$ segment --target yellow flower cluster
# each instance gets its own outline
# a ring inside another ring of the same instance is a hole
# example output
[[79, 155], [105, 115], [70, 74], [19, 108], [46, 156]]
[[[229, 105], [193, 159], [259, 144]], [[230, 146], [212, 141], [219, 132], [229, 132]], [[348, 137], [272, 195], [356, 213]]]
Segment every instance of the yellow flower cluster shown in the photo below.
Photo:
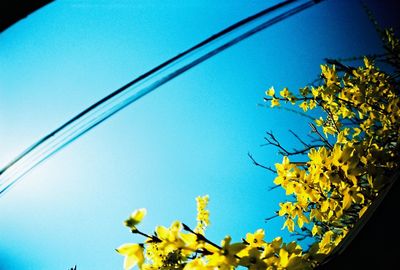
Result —
[[[154, 235], [147, 235], [136, 228], [137, 222], [134, 227], [127, 225], [129, 222], [124, 223], [135, 233], [141, 234], [146, 237], [145, 242], [140, 244], [132, 243], [121, 245], [116, 251], [125, 256], [124, 269], [130, 269], [136, 265], [142, 270], [169, 269], [198, 270], [213, 270], [217, 269], [228, 270], [241, 266], [256, 270], [266, 269], [270, 270], [287, 269], [291, 270], [304, 269], [311, 269], [324, 257], [315, 244], [308, 252], [303, 252], [302, 247], [295, 242], [284, 243], [280, 236], [269, 242], [264, 241], [265, 234], [264, 230], [260, 229], [253, 233], [248, 233], [242, 242], [235, 243], [231, 243], [231, 238], [228, 236], [223, 239], [220, 245], [215, 244], [209, 240], [202, 234], [192, 230], [186, 225], [176, 220], [169, 228], [162, 226], [156, 227]], [[140, 216], [140, 220], [136, 218], [139, 223], [144, 216], [145, 210], [141, 209], [134, 212], [128, 220]], [[209, 201], [207, 196], [197, 198], [198, 205]], [[205, 211], [204, 207], [198, 207], [198, 210]]]
[[[270, 242], [264, 241], [265, 233], [263, 228], [249, 234], [240, 242], [231, 243], [230, 236], [224, 238], [219, 245], [206, 238], [205, 229], [209, 225], [208, 196], [197, 197], [197, 225], [194, 230], [179, 221], [174, 221], [170, 227], [158, 226], [152, 236], [140, 231], [137, 227], [147, 213], [145, 209], [136, 210], [124, 223], [132, 232], [145, 237], [144, 243], [123, 244], [116, 251], [125, 256], [124, 269], [130, 269], [136, 265], [141, 269], [230, 270], [240, 266], [256, 270], [289, 270], [312, 269], [324, 260], [352, 229], [380, 193], [388, 184], [391, 174], [400, 168], [400, 103], [398, 78], [400, 71], [400, 43], [391, 30], [386, 30], [384, 34], [384, 44], [389, 56], [387, 63], [391, 64], [397, 75], [392, 76], [382, 71], [369, 59], [365, 58], [362, 66], [355, 68], [342, 65], [321, 65], [322, 84], [317, 87], [306, 86], [296, 95], [285, 88], [277, 94], [273, 87], [267, 90], [265, 101], [270, 102], [271, 107], [280, 106], [282, 102], [297, 105], [305, 112], [309, 110], [318, 109], [323, 115], [310, 124], [318, 143], [316, 147], [301, 141], [307, 148], [299, 153], [307, 154], [306, 160], [299, 162], [291, 162], [287, 151], [281, 163], [275, 165], [277, 177], [273, 180], [277, 186], [281, 186], [293, 200], [280, 203], [277, 215], [286, 218], [283, 227], [294, 233], [297, 227], [316, 240], [306, 251], [296, 242], [284, 243], [280, 236]], [[275, 146], [282, 147], [273, 136]]]
[[[273, 182], [284, 188], [287, 195], [294, 195], [295, 201], [282, 203], [278, 214], [286, 218], [284, 225], [291, 232], [295, 231], [296, 222], [300, 229], [307, 223], [312, 223], [311, 233], [319, 243], [319, 253], [328, 254], [343, 239], [352, 227], [364, 213], [385, 186], [391, 174], [399, 167], [400, 101], [398, 85], [391, 76], [379, 70], [370, 59], [364, 58], [364, 65], [357, 68], [348, 67], [339, 73], [334, 65], [321, 65], [323, 84], [317, 87], [307, 87], [300, 89], [298, 97], [294, 95], [285, 88], [280, 93], [280, 97], [276, 96], [273, 87], [265, 92], [271, 98], [266, 98], [274, 108], [280, 102], [301, 103], [297, 105], [305, 111], [318, 108], [326, 115], [315, 120], [315, 124], [321, 128], [324, 136], [312, 124], [313, 131], [319, 134], [323, 146], [311, 148], [308, 153], [309, 160], [299, 163], [291, 163], [286, 155], [281, 163], [276, 165], [277, 176]], [[390, 38], [390, 45], [399, 47], [399, 42], [389, 32], [385, 32]]]
[[197, 225], [194, 231], [203, 235], [205, 234], [205, 230], [206, 228], [209, 224], [209, 210], [206, 209], [206, 208], [208, 204], [209, 198], [206, 194], [206, 196], [199, 196], [196, 198], [197, 206]]

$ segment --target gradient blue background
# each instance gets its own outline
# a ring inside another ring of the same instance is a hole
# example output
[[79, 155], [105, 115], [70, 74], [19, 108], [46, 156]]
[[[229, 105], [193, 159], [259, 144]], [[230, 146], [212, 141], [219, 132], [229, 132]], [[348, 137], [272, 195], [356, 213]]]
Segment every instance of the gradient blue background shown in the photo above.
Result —
[[[341, 57], [380, 52], [379, 39], [358, 1], [339, 1], [329, 0], [256, 35], [189, 71], [123, 111], [96, 128], [34, 170], [0, 199], [0, 269], [66, 269], [76, 264], [79, 269], [122, 269], [123, 258], [114, 251], [121, 243], [142, 240], [131, 235], [121, 222], [136, 208], [146, 207], [149, 213], [142, 225], [143, 230], [151, 232], [157, 224], [169, 225], [175, 218], [195, 226], [195, 196], [210, 194], [211, 225], [208, 230], [209, 238], [218, 242], [228, 233], [237, 241], [247, 233], [264, 227], [268, 239], [288, 234], [280, 230], [282, 221], [278, 219], [265, 224], [263, 219], [275, 213], [279, 202], [285, 199], [282, 191], [267, 192], [275, 176], [253, 165], [247, 156], [248, 151], [260, 162], [269, 165], [282, 161], [275, 148], [261, 147], [265, 131], [272, 130], [285, 145], [296, 146], [295, 140], [287, 134], [289, 128], [305, 136], [308, 132], [307, 119], [285, 111], [260, 107], [266, 89], [273, 85], [278, 89], [286, 86], [295, 89], [313, 80], [319, 73], [319, 65], [325, 57]], [[279, 1], [144, 1], [60, 1], [47, 6], [0, 34], [0, 166], [4, 165], [31, 144], [100, 98], [151, 68], [235, 22]], [[398, 23], [395, 18], [396, 10], [385, 1], [366, 1], [383, 25]]]

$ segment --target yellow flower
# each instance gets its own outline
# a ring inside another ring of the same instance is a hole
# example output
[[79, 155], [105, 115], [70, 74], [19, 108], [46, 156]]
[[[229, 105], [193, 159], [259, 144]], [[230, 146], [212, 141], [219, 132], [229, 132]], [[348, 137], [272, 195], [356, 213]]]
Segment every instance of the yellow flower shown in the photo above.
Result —
[[326, 125], [322, 127], [324, 133], [326, 137], [327, 138], [328, 138], [328, 134], [333, 135], [337, 134], [336, 133], [336, 128], [332, 125]]
[[308, 156], [313, 164], [316, 165], [325, 165], [327, 160], [328, 160], [328, 153], [326, 148], [325, 147], [321, 147], [317, 150], [314, 148], [310, 149]]
[[367, 69], [371, 69], [372, 67], [372, 65], [370, 61], [367, 57], [364, 57], [363, 61], [364, 59], [364, 64]]
[[280, 90], [280, 95], [284, 98], [288, 98], [291, 94], [289, 90], [287, 90], [289, 89], [285, 87], [281, 92]]
[[310, 263], [309, 263], [300, 256], [298, 255], [294, 255], [292, 254], [287, 265], [287, 270], [309, 270], [313, 269], [313, 268]]
[[147, 255], [154, 265], [158, 267], [164, 264], [176, 264], [180, 262], [183, 258], [190, 256], [193, 252], [199, 248], [201, 244], [198, 240], [196, 234], [190, 233], [185, 233], [181, 232], [182, 228], [182, 224], [178, 221], [174, 221], [169, 228], [162, 226], [157, 226], [156, 229], [155, 234], [157, 238], [157, 241], [151, 240], [147, 242]]
[[208, 265], [202, 258], [197, 258], [193, 260], [192, 260], [188, 263], [187, 263], [183, 269], [184, 270], [215, 270], [215, 267], [213, 266]]
[[280, 266], [284, 267], [284, 268], [288, 265], [289, 259], [289, 254], [286, 250], [282, 249], [280, 249], [279, 254], [280, 262]]
[[307, 86], [303, 88], [298, 89], [300, 90], [299, 91], [302, 96], [306, 96], [311, 92], [308, 86]]
[[315, 209], [311, 209], [310, 213], [310, 217], [311, 219], [316, 218], [316, 219], [321, 221], [322, 219], [323, 221], [323, 217], [321, 211], [319, 209], [313, 208]]
[[359, 218], [361, 218], [365, 213], [368, 208], [368, 206], [364, 206], [360, 211], [359, 214]]
[[321, 91], [321, 87], [317, 87], [319, 88], [312, 87], [311, 90], [312, 94], [314, 97], [315, 98], [319, 96]]
[[[347, 144], [343, 146], [341, 146], [338, 144], [336, 144], [333, 149], [332, 156], [332, 164], [336, 166], [337, 167], [342, 167], [350, 159], [353, 154], [354, 148], [350, 146]], [[352, 162], [356, 162], [355, 158]]]
[[319, 244], [319, 249], [321, 253], [327, 254], [329, 253], [332, 246], [331, 243], [333, 234], [335, 234], [331, 231], [327, 231], [323, 236]]
[[358, 187], [354, 187], [354, 186], [350, 188], [342, 184], [341, 191], [341, 192], [343, 195], [342, 207], [345, 211], [346, 210], [351, 207], [352, 202], [360, 204], [363, 204], [365, 199], [363, 194], [360, 192]]
[[257, 248], [255, 247], [250, 248], [245, 250], [247, 251], [245, 255], [241, 257], [239, 264], [246, 267], [250, 270], [265, 270], [267, 266], [267, 264], [260, 258], [263, 258], [262, 255], [261, 251]]
[[318, 119], [316, 119], [314, 120], [317, 126], [323, 126], [324, 122], [323, 118], [321, 117]]
[[279, 249], [281, 246], [283, 242], [283, 241], [282, 237], [276, 237], [276, 239], [275, 237], [271, 243], [272, 248], [273, 247], [275, 251]]
[[137, 225], [142, 221], [145, 216], [147, 212], [148, 211], [144, 208], [142, 208], [134, 211], [126, 221], [125, 219], [124, 225], [132, 229], [132, 230], [136, 230], [136, 225]]
[[246, 235], [246, 242], [252, 247], [260, 247], [266, 242], [263, 240], [265, 236], [265, 231], [262, 229], [258, 229], [254, 234], [248, 233]]
[[283, 230], [286, 226], [288, 228], [289, 232], [293, 232], [294, 230], [295, 223], [294, 222], [292, 218], [288, 217], [287, 217], [285, 222], [282, 228]]
[[266, 92], [265, 90], [265, 94], [268, 96], [269, 96], [273, 97], [275, 94], [275, 92], [274, 87], [270, 87]]
[[279, 203], [280, 208], [279, 213], [278, 211], [279, 216], [289, 215], [290, 216], [292, 215], [292, 211], [295, 209], [292, 202], [287, 202], [283, 203]]
[[271, 107], [280, 106], [280, 104], [279, 99], [273, 98], [271, 101]]
[[120, 254], [125, 256], [124, 265], [124, 269], [127, 270], [133, 268], [137, 263], [140, 269], [144, 261], [143, 248], [140, 244], [133, 244], [127, 243], [129, 244], [124, 244], [122, 245], [118, 248], [115, 250]]
[[362, 130], [360, 128], [356, 127], [354, 127], [353, 130], [354, 132], [352, 136], [354, 137], [352, 138], [359, 136], [361, 134]]
[[279, 254], [279, 269], [295, 270], [299, 270], [310, 269], [310, 265], [308, 267], [306, 262], [302, 260], [301, 256], [299, 254], [301, 253], [301, 249], [298, 245], [293, 242], [292, 242], [284, 248], [280, 249]]
[[340, 113], [343, 117], [344, 118], [353, 118], [351, 117], [355, 114], [345, 106], [343, 104], [340, 108], [340, 109], [338, 113], [339, 115]]
[[294, 167], [294, 166], [290, 164], [290, 161], [288, 157], [284, 155], [282, 163], [276, 163], [275, 166], [277, 170], [278, 174], [282, 174], [286, 173], [287, 170], [289, 170]]
[[322, 231], [321, 227], [320, 227], [315, 224], [314, 225], [311, 232], [312, 232], [312, 235], [314, 236], [317, 235], [315, 234], [320, 235]]
[[309, 108], [310, 110], [314, 109], [317, 105], [317, 102], [313, 99], [309, 101]]
[[304, 225], [304, 223], [309, 223], [309, 221], [307, 217], [301, 212], [296, 216], [298, 216], [297, 221], [299, 228], [302, 228]]
[[293, 180], [289, 182], [288, 183], [286, 187], [286, 195], [289, 195], [293, 193], [298, 194], [300, 193], [302, 189], [302, 185], [299, 183]]
[[300, 205], [304, 208], [308, 205], [308, 200], [315, 203], [315, 202], [319, 201], [320, 197], [321, 197], [320, 192], [316, 187], [311, 187], [308, 185], [304, 185], [303, 188], [302, 196], [297, 195], [297, 199]]
[[306, 112], [308, 109], [308, 105], [306, 101], [303, 102], [298, 106], [304, 110], [302, 111]]
[[335, 66], [330, 67], [327, 65], [321, 65], [322, 74], [326, 82], [326, 84], [328, 87], [333, 84], [337, 82], [338, 79], [336, 74], [335, 67]]
[[209, 225], [209, 210], [206, 209], [207, 206], [209, 201], [209, 197], [210, 196], [207, 195], [203, 196], [199, 196], [196, 198], [197, 206], [197, 225], [195, 229], [194, 230], [195, 232], [204, 235], [206, 227]]
[[288, 182], [291, 177], [289, 171], [295, 167], [295, 165], [291, 164], [287, 156], [284, 156], [283, 159], [282, 163], [276, 163], [275, 166], [276, 167], [278, 176], [274, 179], [274, 183], [277, 185], [281, 185], [284, 187], [286, 186]]
[[237, 257], [235, 255], [241, 251], [242, 249], [246, 248], [246, 245], [242, 243], [236, 243], [230, 244], [231, 238], [232, 237], [227, 236], [221, 242], [221, 244], [222, 248], [220, 249], [215, 250], [212, 255], [210, 255], [206, 256], [206, 257], [208, 261], [208, 265], [216, 267], [218, 267], [218, 269], [232, 269], [237, 266], [239, 261]]
[[167, 228], [163, 226], [158, 226], [156, 229], [156, 233], [157, 237], [162, 241], [158, 244], [159, 248], [164, 250], [166, 253], [170, 253], [170, 252], [178, 249], [182, 249], [186, 248], [186, 241], [190, 242], [191, 238], [185, 236], [185, 242], [182, 236], [182, 231], [181, 233], [182, 225], [179, 221], [175, 221], [171, 224], [170, 228]]

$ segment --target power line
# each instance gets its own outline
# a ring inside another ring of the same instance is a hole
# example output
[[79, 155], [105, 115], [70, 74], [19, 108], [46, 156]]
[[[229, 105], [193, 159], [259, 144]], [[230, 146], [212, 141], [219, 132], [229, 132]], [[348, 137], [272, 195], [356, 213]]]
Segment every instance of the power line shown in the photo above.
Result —
[[[18, 156], [0, 171], [0, 196], [28, 172], [54, 154], [87, 132], [113, 115], [156, 89], [167, 82], [177, 77], [197, 65], [245, 39], [314, 5], [322, 1], [316, 1], [288, 0], [263, 10], [234, 24], [150, 70], [103, 98], [72, 118], [55, 130], [45, 136]], [[271, 17], [271, 13], [278, 12], [284, 8], [289, 9]]]

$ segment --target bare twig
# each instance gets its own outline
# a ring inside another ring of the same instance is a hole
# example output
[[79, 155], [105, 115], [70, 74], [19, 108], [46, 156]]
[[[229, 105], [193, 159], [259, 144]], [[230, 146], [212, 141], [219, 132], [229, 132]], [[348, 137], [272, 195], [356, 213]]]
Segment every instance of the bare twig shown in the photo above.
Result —
[[[368, 54], [360, 56], [347, 57], [343, 58], [336, 58], [336, 62], [337, 61], [341, 63], [342, 62], [347, 62], [358, 61], [362, 60], [366, 57], [369, 59], [374, 59], [385, 58], [390, 54], [386, 53], [381, 53], [383, 54]], [[329, 58], [327, 59], [332, 59], [330, 58]]]
[[295, 132], [289, 129], [289, 132], [301, 143], [306, 147], [310, 147], [310, 145], [302, 140]]
[[269, 222], [268, 221], [273, 219], [280, 216], [279, 215], [277, 212], [276, 214], [272, 216], [265, 219], [265, 222]]
[[350, 66], [345, 65], [337, 60], [335, 59], [325, 58], [324, 60], [327, 64], [334, 65], [337, 67], [338, 67], [338, 71], [343, 71], [351, 74], [354, 69], [355, 71], [355, 68]]
[[140, 231], [136, 228], [131, 229], [131, 231], [133, 234], [138, 234], [143, 236], [147, 238], [156, 243], [163, 242], [156, 236], [158, 235], [151, 236], [145, 233]]
[[308, 162], [299, 162], [291, 161], [290, 164], [293, 164], [297, 166], [308, 166], [307, 163]]
[[[220, 250], [224, 249], [220, 246], [216, 244], [208, 239], [203, 235], [199, 233], [194, 232], [190, 227], [183, 223], [182, 222], [183, 229], [195, 235], [196, 235], [197, 239], [201, 241], [203, 241], [211, 245]], [[235, 258], [240, 259], [242, 259], [239, 256], [235, 255], [234, 256]]]
[[334, 119], [334, 118], [331, 111], [323, 106], [322, 102], [321, 100], [317, 100], [317, 102], [318, 106], [324, 110], [327, 114], [329, 118], [333, 123], [337, 132], [340, 133], [340, 130], [335, 120]]
[[304, 155], [308, 153], [307, 152], [311, 149], [322, 146], [323, 145], [312, 145], [310, 146], [309, 146], [301, 150], [294, 149], [294, 152], [292, 153]]
[[292, 232], [292, 236], [297, 236], [296, 239], [297, 241], [301, 241], [307, 238], [313, 238], [312, 234], [310, 233], [302, 233], [295, 231], [296, 232]]
[[309, 123], [310, 126], [312, 130], [312, 132], [316, 133], [318, 135], [322, 142], [324, 142], [325, 145], [332, 150], [333, 148], [333, 147], [327, 140], [327, 139], [322, 136], [322, 135], [317, 129], [313, 123]]
[[284, 155], [290, 155], [290, 152], [285, 149], [279, 142], [275, 137], [272, 132], [266, 132], [269, 137], [264, 137], [264, 139], [268, 142], [265, 144], [261, 146], [270, 145], [272, 145], [280, 149], [281, 151], [278, 152], [279, 154]]
[[275, 185], [275, 186], [270, 187], [269, 186], [268, 191], [271, 191], [281, 186], [279, 185]]
[[[267, 143], [260, 146], [272, 145], [280, 149], [280, 151], [278, 151], [278, 153], [284, 156], [292, 156], [296, 155], [305, 154], [311, 149], [313, 148], [323, 146], [321, 145], [311, 145], [307, 144], [303, 141], [301, 141], [301, 143], [306, 145], [306, 147], [305, 148], [300, 150], [294, 149], [292, 150], [294, 151], [289, 151], [284, 147], [280, 144], [280, 143], [272, 133], [273, 132], [266, 132], [269, 137], [264, 137], [264, 138], [267, 142]], [[299, 139], [297, 135], [295, 135], [295, 136]]]
[[194, 231], [188, 226], [186, 224], [182, 223], [183, 228], [184, 230], [189, 232], [195, 235], [196, 235], [197, 239], [201, 241], [203, 241], [221, 250], [222, 248], [222, 247], [216, 244], [209, 240], [203, 235]]
[[311, 141], [309, 142], [314, 143], [320, 142], [318, 143], [323, 143], [323, 144], [322, 146], [326, 145], [324, 143], [325, 142], [321, 140], [319, 136], [316, 137], [312, 135], [312, 132], [311, 134], [307, 134], [307, 135], [310, 139]]
[[[287, 98], [275, 97], [274, 95], [274, 98], [264, 98], [264, 101], [271, 101], [272, 99], [276, 99], [280, 101], [284, 101], [287, 102], [290, 100]], [[295, 101], [304, 101], [313, 100], [316, 98], [312, 97], [295, 97]]]
[[311, 82], [306, 85], [309, 85], [315, 87], [319, 86], [321, 83], [322, 79], [319, 75], [315, 77], [317, 77], [317, 78]]
[[263, 165], [257, 162], [250, 153], [248, 153], [248, 157], [253, 161], [254, 165], [255, 165], [262, 168], [267, 170], [273, 173], [276, 173], [277, 171], [268, 166]]

